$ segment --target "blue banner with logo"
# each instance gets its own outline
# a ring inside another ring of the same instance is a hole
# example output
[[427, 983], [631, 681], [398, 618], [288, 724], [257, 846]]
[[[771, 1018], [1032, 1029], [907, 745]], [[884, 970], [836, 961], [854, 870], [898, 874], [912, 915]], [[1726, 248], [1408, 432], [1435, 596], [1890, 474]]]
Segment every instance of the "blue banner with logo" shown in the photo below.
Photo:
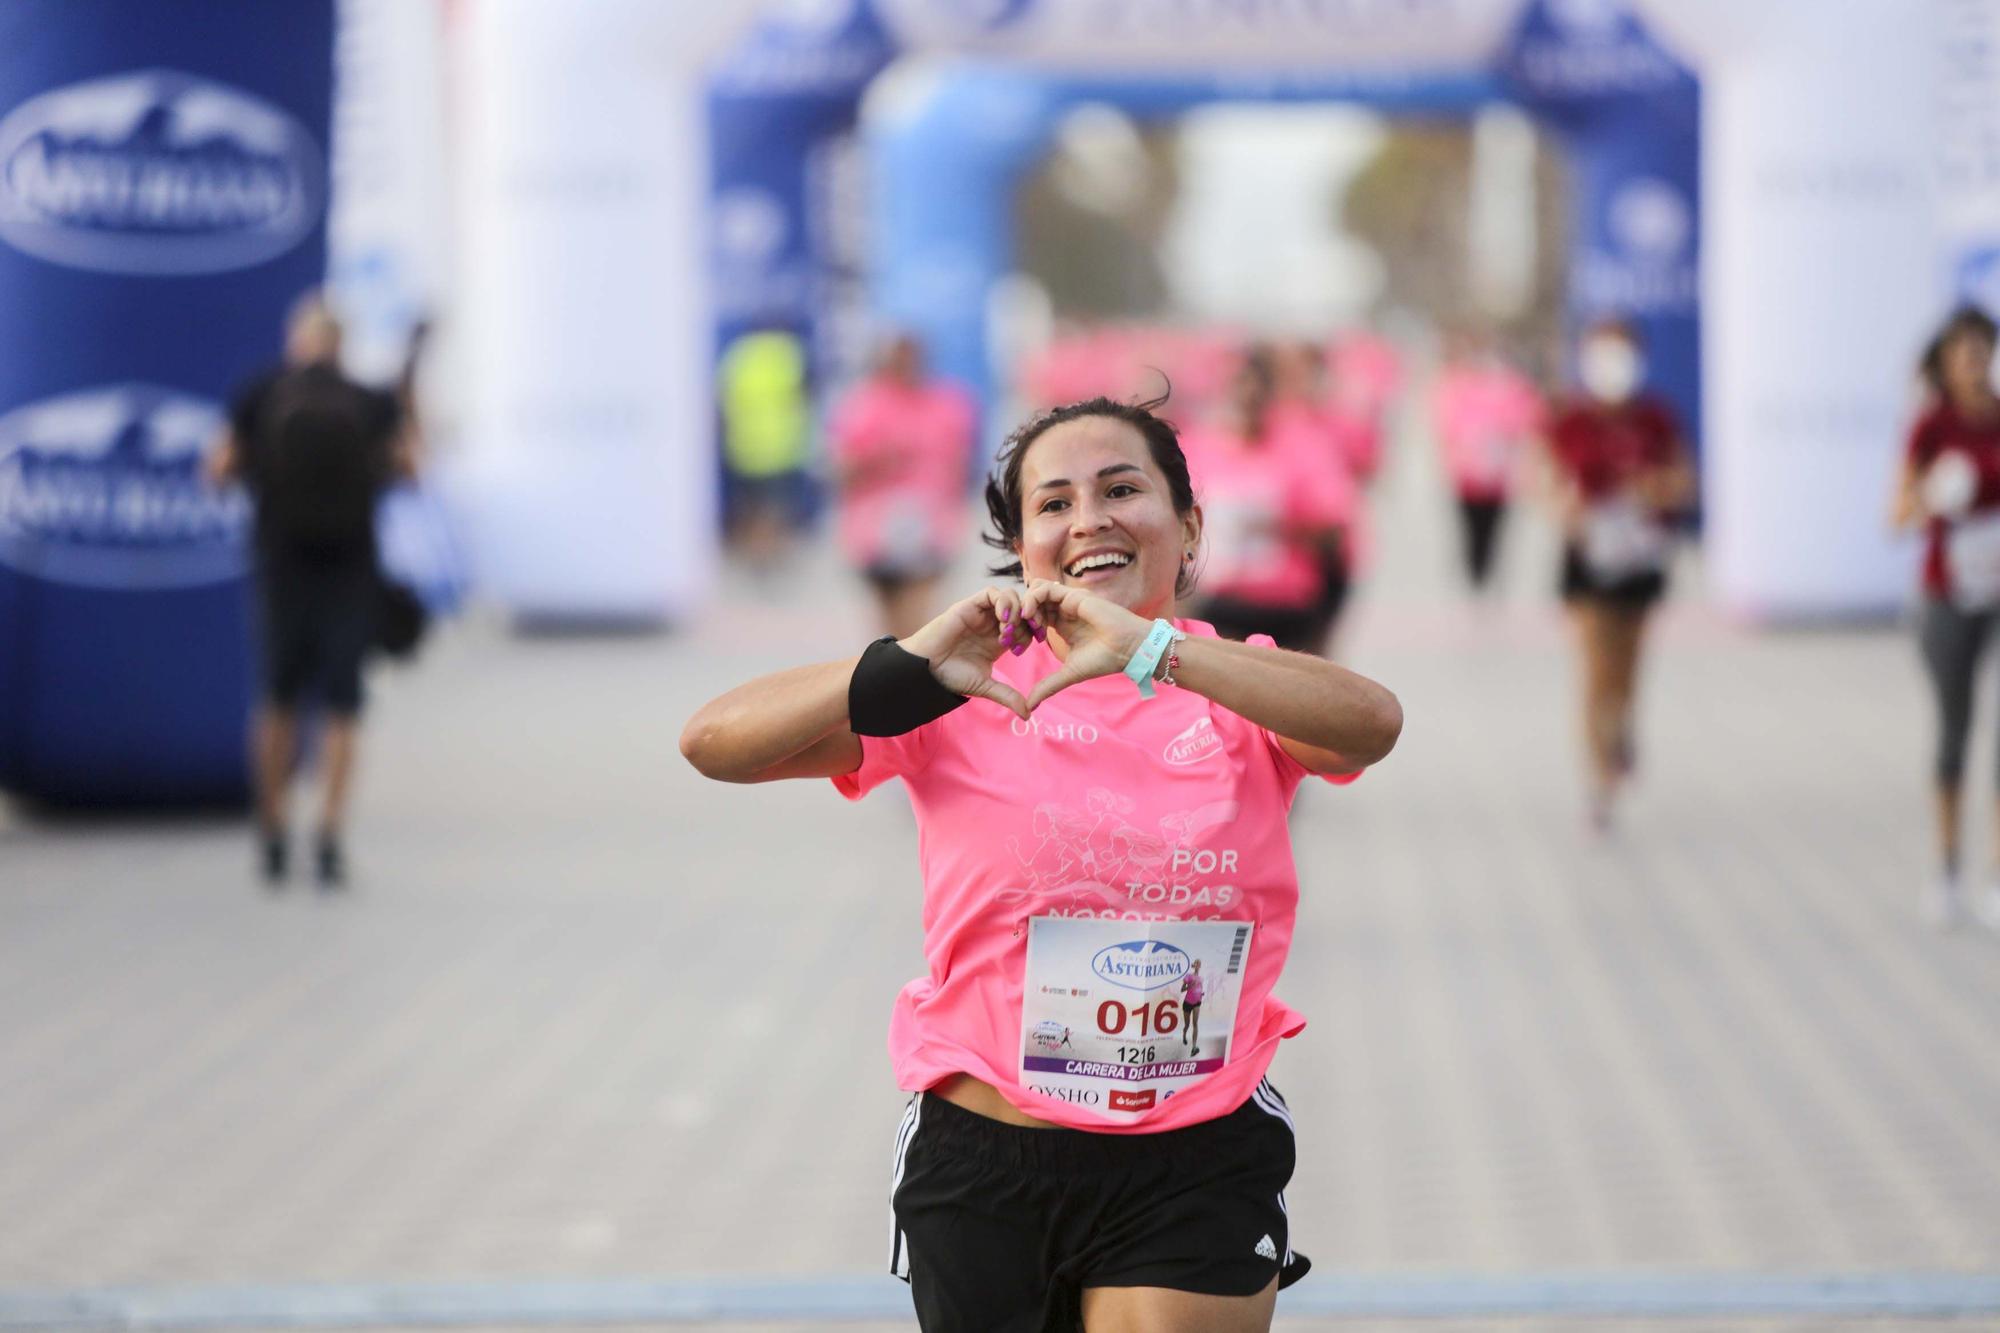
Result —
[[1577, 325], [1608, 316], [1624, 317], [1636, 327], [1645, 345], [1649, 385], [1674, 405], [1690, 445], [1699, 453], [1701, 386], [1699, 343], [1699, 88], [1691, 72], [1658, 42], [1623, 0], [1535, 0], [1524, 11], [1499, 65], [1517, 97], [1565, 137], [1572, 177], [1569, 308]]
[[794, 5], [758, 23], [742, 46], [722, 61], [711, 74], [707, 101], [710, 141], [712, 260], [718, 348], [740, 333], [762, 327], [787, 327], [803, 333], [824, 317], [831, 296], [828, 286], [843, 276], [857, 277], [864, 259], [858, 238], [842, 234], [860, 211], [858, 160], [850, 141], [862, 93], [895, 54], [871, 6], [861, 0], [823, 0], [815, 5]]
[[[784, 332], [806, 346], [809, 380], [821, 389], [854, 375], [867, 340], [860, 327], [866, 311], [860, 159], [853, 135], [861, 96], [895, 51], [868, 0], [822, 0], [783, 8], [765, 19], [712, 71], [707, 96], [711, 189], [709, 250], [715, 313], [713, 359], [718, 368], [737, 339], [762, 332]], [[810, 510], [819, 497], [800, 496], [796, 502]], [[725, 496], [734, 479], [724, 472]]]
[[246, 576], [248, 506], [240, 494], [206, 488], [199, 469], [236, 386], [278, 357], [286, 307], [323, 276], [335, 0], [10, 0], [0, 12], [0, 292], [0, 575], [0, 787], [59, 803], [239, 800], [247, 788], [245, 726], [253, 688]]

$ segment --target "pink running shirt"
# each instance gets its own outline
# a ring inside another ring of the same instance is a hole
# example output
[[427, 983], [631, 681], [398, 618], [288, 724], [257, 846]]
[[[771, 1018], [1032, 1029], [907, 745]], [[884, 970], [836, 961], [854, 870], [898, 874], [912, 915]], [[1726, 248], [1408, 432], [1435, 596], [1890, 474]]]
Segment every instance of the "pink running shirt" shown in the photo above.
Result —
[[1183, 437], [1196, 497], [1204, 512], [1206, 558], [1201, 570], [1201, 593], [1210, 596], [1226, 596], [1273, 608], [1311, 607], [1323, 590], [1324, 574], [1308, 543], [1282, 536], [1276, 529], [1282, 524], [1339, 526], [1352, 531], [1359, 507], [1358, 491], [1344, 470], [1325, 461], [1314, 438], [1293, 432], [1267, 432], [1263, 445], [1252, 448], [1231, 431], [1190, 431]]
[[1365, 330], [1355, 330], [1336, 338], [1328, 350], [1335, 399], [1341, 406], [1365, 418], [1378, 419], [1387, 411], [1401, 383], [1402, 367], [1400, 353], [1389, 339]]
[[[904, 987], [894, 1008], [888, 1044], [900, 1088], [917, 1092], [962, 1072], [988, 1082], [1021, 1111], [1059, 1125], [1115, 1133], [1173, 1130], [1228, 1114], [1248, 1098], [1283, 1040], [1303, 1030], [1304, 1019], [1271, 994], [1289, 950], [1299, 894], [1286, 815], [1306, 770], [1282, 750], [1274, 734], [1188, 690], [1163, 685], [1149, 702], [1121, 675], [1088, 680], [1051, 697], [1027, 721], [978, 698], [904, 736], [862, 739], [863, 763], [833, 783], [852, 800], [894, 777], [904, 780], [919, 827], [926, 975]], [[1254, 922], [1226, 1064], [1203, 1080], [1122, 1124], [1022, 1084], [1024, 970], [1030, 918], [1073, 916], [1131, 920], [1224, 920]], [[1059, 665], [1048, 645], [1037, 643], [1019, 658], [1002, 656], [993, 675], [1024, 692]], [[1177, 621], [1190, 636], [1216, 637], [1204, 622]]]
[[1360, 575], [1372, 564], [1373, 534], [1364, 486], [1373, 462], [1377, 460], [1376, 431], [1347, 417], [1328, 404], [1294, 400], [1275, 403], [1268, 414], [1269, 429], [1300, 450], [1305, 468], [1338, 474], [1323, 484], [1330, 486], [1344, 534], [1344, 553], [1350, 578]]
[[969, 394], [941, 380], [912, 387], [878, 375], [858, 384], [835, 412], [829, 432], [830, 455], [837, 465], [881, 466], [882, 470], [840, 491], [839, 542], [848, 559], [857, 566], [935, 573], [962, 547], [967, 506], [966, 486], [973, 450], [976, 415]]
[[1433, 422], [1447, 472], [1457, 494], [1472, 499], [1501, 499], [1508, 493], [1524, 447], [1542, 427], [1543, 407], [1539, 394], [1525, 377], [1503, 365], [1458, 365], [1441, 371], [1433, 388], [1431, 405]]
[[1180, 985], [1183, 1002], [1190, 1006], [1201, 1005], [1204, 997], [1204, 983], [1200, 974], [1190, 973], [1182, 978]]
[[1345, 427], [1343, 434], [1349, 451], [1351, 470], [1360, 481], [1371, 481], [1381, 467], [1384, 440], [1385, 420], [1402, 379], [1401, 357], [1391, 341], [1368, 330], [1355, 330], [1336, 338], [1328, 349], [1333, 408]]

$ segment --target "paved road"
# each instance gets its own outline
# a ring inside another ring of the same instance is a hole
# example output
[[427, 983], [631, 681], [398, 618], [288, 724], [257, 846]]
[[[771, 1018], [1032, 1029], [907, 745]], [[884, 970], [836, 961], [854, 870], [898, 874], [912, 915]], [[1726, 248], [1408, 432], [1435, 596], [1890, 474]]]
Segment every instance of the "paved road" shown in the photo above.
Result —
[[[920, 965], [912, 822], [894, 786], [852, 807], [821, 783], [748, 790], [703, 783], [680, 762], [674, 740], [693, 705], [758, 669], [850, 650], [870, 632], [848, 581], [819, 566], [673, 634], [620, 638], [518, 638], [488, 619], [457, 627], [417, 670], [380, 679], [358, 815], [356, 888], [338, 899], [252, 889], [244, 830], [217, 819], [0, 822], [0, 1286], [866, 1273], [884, 1260], [886, 1161], [898, 1110], [881, 1037], [892, 994]], [[1583, 827], [1561, 622], [1541, 598], [1547, 535], [1519, 532], [1508, 597], [1477, 614], [1451, 593], [1437, 509], [1414, 464], [1390, 488], [1384, 561], [1341, 652], [1400, 692], [1409, 726], [1393, 759], [1354, 788], [1305, 792], [1294, 819], [1306, 896], [1285, 994], [1312, 1022], [1273, 1069], [1305, 1131], [1292, 1201], [1297, 1243], [1329, 1273], [1997, 1271], [2000, 1259], [2000, 941], [1920, 927], [1925, 708], [1909, 642], [1893, 631], [1745, 632], [1686, 597], [1664, 617], [1645, 708], [1642, 785], [1617, 833], [1600, 840]], [[1799, 1329], [1799, 1320], [1674, 1327]]]

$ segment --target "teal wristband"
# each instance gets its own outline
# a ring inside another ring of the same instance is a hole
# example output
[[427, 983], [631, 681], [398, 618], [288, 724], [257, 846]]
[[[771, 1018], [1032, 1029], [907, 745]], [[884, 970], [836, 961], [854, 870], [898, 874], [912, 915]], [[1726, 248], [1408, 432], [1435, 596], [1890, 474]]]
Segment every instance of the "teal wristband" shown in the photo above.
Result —
[[1176, 633], [1172, 623], [1164, 619], [1156, 619], [1146, 637], [1123, 668], [1123, 673], [1135, 683], [1142, 698], [1149, 699], [1155, 696], [1153, 677], [1161, 656]]

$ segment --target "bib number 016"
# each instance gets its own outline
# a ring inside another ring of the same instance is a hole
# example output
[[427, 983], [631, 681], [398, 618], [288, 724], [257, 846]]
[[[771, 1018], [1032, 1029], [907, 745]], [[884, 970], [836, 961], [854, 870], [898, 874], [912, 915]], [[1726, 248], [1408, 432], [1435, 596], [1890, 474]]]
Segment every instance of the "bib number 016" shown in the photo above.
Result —
[[1129, 1023], [1136, 1027], [1136, 1034], [1141, 1037], [1166, 1035], [1175, 1031], [1180, 1024], [1181, 1006], [1177, 999], [1164, 998], [1154, 1003], [1129, 1006], [1115, 999], [1107, 999], [1099, 1005], [1096, 1016], [1098, 1028], [1104, 1035], [1115, 1036], [1125, 1033]]

